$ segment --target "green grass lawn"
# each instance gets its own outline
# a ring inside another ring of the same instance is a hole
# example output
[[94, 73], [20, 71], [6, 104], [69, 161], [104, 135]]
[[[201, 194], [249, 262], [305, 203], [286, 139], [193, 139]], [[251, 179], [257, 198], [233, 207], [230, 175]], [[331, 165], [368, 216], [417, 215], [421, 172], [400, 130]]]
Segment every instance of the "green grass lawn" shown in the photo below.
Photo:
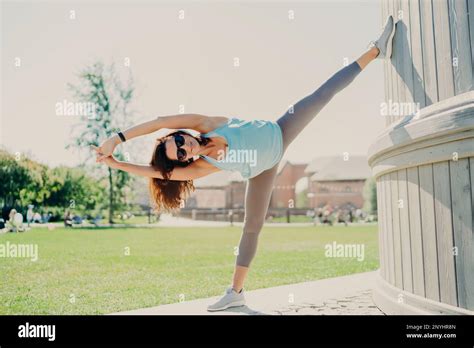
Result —
[[[0, 258], [0, 314], [100, 314], [179, 302], [181, 293], [188, 300], [220, 295], [231, 282], [235, 260], [234, 247], [238, 245], [241, 229], [237, 227], [221, 228], [175, 228], [57, 229], [51, 231], [39, 228], [23, 233], [0, 235], [0, 244], [38, 244], [39, 259], [35, 262], [25, 258]], [[258, 252], [252, 263], [245, 289], [249, 290], [320, 279], [374, 270], [378, 268], [377, 226], [373, 226], [335, 227], [265, 227], [260, 236]], [[334, 243], [365, 244], [365, 258], [362, 262], [352, 258], [326, 258], [324, 245]]]

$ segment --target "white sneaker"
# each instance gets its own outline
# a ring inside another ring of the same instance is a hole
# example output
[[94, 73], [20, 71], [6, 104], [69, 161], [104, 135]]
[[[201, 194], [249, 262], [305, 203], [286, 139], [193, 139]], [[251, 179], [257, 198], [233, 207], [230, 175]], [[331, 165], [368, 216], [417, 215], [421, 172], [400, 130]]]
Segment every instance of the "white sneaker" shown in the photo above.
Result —
[[240, 293], [238, 293], [234, 290], [232, 286], [231, 286], [226, 289], [222, 298], [215, 303], [207, 307], [207, 311], [217, 311], [224, 310], [231, 307], [236, 307], [245, 305], [244, 289], [241, 289]]
[[393, 16], [389, 15], [384, 26], [384, 28], [378, 39], [369, 43], [369, 47], [376, 47], [379, 49], [379, 53], [376, 58], [379, 59], [390, 59], [392, 54], [393, 38], [395, 34], [396, 30], [396, 24], [394, 23]]

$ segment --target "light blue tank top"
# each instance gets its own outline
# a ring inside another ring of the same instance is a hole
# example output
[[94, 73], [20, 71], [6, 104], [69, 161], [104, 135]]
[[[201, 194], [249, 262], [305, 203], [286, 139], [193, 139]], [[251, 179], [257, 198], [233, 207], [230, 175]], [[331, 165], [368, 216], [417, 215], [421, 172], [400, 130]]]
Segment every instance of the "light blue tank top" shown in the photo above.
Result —
[[226, 139], [228, 146], [225, 153], [219, 154], [217, 160], [211, 157], [204, 155], [199, 156], [215, 166], [223, 170], [240, 172], [243, 178], [251, 178], [272, 167], [280, 161], [283, 154], [283, 146], [282, 133], [280, 127], [276, 122], [267, 120], [255, 120], [247, 121], [232, 117], [227, 123], [217, 128], [210, 132], [203, 134], [203, 136], [210, 137], [220, 136]]

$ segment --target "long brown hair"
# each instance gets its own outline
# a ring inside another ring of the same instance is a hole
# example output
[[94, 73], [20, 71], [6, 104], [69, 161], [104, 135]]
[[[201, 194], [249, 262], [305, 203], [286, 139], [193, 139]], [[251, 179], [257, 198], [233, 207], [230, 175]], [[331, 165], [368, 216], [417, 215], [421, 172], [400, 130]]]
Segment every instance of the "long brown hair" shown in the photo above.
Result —
[[[154, 169], [160, 171], [164, 179], [156, 178], [149, 178], [149, 187], [152, 204], [156, 211], [166, 211], [171, 212], [180, 208], [181, 204], [195, 189], [193, 180], [178, 181], [169, 179], [174, 168], [177, 167], [186, 167], [192, 163], [195, 159], [191, 158], [186, 161], [171, 160], [167, 156], [165, 143], [168, 137], [178, 134], [182, 134], [193, 135], [183, 130], [179, 130], [157, 139], [157, 144], [154, 150], [150, 164]], [[206, 145], [211, 139], [199, 135], [196, 139], [201, 144]]]

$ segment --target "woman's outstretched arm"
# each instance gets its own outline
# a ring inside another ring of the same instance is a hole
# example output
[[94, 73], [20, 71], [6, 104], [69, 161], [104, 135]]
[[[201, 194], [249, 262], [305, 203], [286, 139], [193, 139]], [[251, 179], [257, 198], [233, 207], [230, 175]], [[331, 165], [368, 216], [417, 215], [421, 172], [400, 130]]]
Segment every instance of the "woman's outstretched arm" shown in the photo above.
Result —
[[[201, 159], [196, 161], [188, 166], [183, 168], [179, 167], [175, 167], [171, 173], [170, 180], [177, 181], [184, 181], [197, 179], [204, 176], [208, 175], [219, 170], [219, 169], [215, 167], [211, 167], [207, 166], [203, 163], [204, 161]], [[119, 161], [115, 161], [114, 168], [136, 175], [147, 177], [164, 179], [161, 173], [150, 165], [135, 164], [127, 162]], [[107, 158], [113, 158], [111, 156]], [[204, 164], [204, 166], [199, 165]]]
[[[203, 128], [206, 128], [206, 123], [210, 117], [198, 114], [178, 114], [180, 115], [160, 116], [154, 119], [137, 125], [122, 131], [124, 137], [128, 140], [140, 136], [152, 133], [164, 128], [177, 129], [182, 128], [195, 130], [201, 132]], [[114, 139], [120, 143], [120, 138], [116, 135]]]
[[[97, 152], [97, 161], [105, 164], [114, 169], [125, 171], [131, 174], [152, 178], [157, 178], [164, 179], [161, 173], [150, 165], [135, 164], [116, 160], [113, 156], [101, 157], [98, 147], [91, 147]], [[175, 167], [171, 173], [170, 180], [183, 181], [196, 179], [220, 170], [220, 169], [201, 159], [198, 159], [186, 167]]]
[[[127, 141], [128, 140], [141, 136], [152, 133], [164, 128], [177, 129], [192, 129], [201, 133], [205, 133], [215, 129], [218, 125], [223, 123], [228, 118], [224, 117], [213, 117], [197, 114], [177, 114], [179, 115], [163, 116], [159, 116], [156, 118], [142, 123], [122, 131], [122, 133]], [[118, 135], [114, 135], [102, 143], [99, 148], [104, 158], [105, 157], [111, 156], [116, 146], [122, 142]]]

